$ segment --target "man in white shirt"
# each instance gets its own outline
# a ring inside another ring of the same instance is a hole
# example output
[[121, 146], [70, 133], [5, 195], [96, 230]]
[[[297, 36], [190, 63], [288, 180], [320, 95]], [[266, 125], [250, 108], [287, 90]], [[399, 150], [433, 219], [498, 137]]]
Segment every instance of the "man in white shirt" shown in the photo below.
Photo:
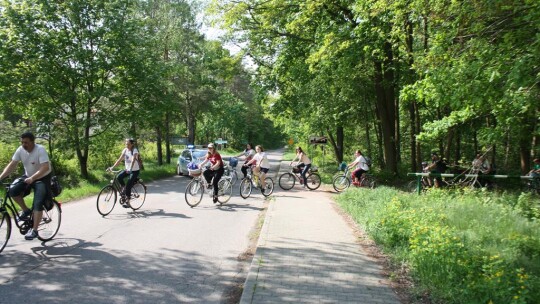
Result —
[[14, 201], [18, 203], [22, 210], [20, 218], [24, 220], [28, 218], [32, 212], [25, 204], [23, 198], [30, 193], [31, 188], [34, 190], [33, 211], [33, 226], [25, 236], [25, 240], [32, 240], [37, 237], [37, 232], [38, 226], [41, 221], [44, 208], [45, 199], [50, 199], [50, 191], [51, 167], [47, 152], [43, 146], [35, 143], [35, 137], [31, 132], [26, 132], [21, 135], [20, 139], [21, 145], [15, 152], [10, 163], [6, 167], [0, 176], [0, 180], [2, 180], [11, 174], [17, 167], [19, 162], [22, 162], [26, 173], [21, 177], [15, 180], [10, 187], [9, 192]]

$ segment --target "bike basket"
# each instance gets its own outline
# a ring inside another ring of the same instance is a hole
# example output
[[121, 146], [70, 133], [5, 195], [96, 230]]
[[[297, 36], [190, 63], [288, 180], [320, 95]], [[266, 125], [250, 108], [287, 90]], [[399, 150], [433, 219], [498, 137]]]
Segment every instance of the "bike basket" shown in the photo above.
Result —
[[292, 171], [294, 172], [292, 173], [300, 173], [301, 171], [301, 169], [297, 167], [293, 167]]
[[187, 164], [188, 171], [189, 170], [194, 170], [198, 169], [198, 165], [194, 162], [191, 162]]
[[313, 165], [310, 169], [311, 172], [318, 172], [318, 167], [314, 166]]
[[197, 177], [201, 175], [202, 171], [201, 169], [197, 169], [191, 170], [193, 169], [188, 169], [189, 175], [195, 177]]
[[234, 157], [230, 158], [229, 163], [230, 166], [234, 168], [235, 167], [236, 167], [238, 163], [238, 159], [236, 158], [232, 158]]

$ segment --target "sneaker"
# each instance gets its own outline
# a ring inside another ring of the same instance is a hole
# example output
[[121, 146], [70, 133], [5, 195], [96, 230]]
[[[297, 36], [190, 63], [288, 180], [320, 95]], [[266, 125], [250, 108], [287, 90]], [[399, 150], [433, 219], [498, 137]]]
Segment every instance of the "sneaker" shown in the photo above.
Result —
[[218, 197], [217, 196], [213, 196], [213, 202], [214, 204], [218, 202]]
[[130, 208], [129, 200], [126, 201], [122, 203], [121, 204], [123, 208]]
[[28, 220], [31, 214], [32, 214], [32, 210], [30, 209], [26, 209], [28, 210], [22, 211], [19, 215], [19, 220], [22, 221]]
[[36, 230], [30, 229], [25, 236], [25, 239], [28, 240], [32, 240], [37, 237], [37, 232], [35, 231]]

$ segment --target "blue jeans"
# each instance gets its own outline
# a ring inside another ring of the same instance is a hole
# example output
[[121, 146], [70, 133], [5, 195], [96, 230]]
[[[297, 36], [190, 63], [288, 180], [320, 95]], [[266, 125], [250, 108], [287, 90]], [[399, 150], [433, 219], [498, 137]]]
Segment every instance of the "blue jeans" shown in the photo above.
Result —
[[[130, 172], [126, 170], [125, 170], [118, 175], [118, 180], [120, 184], [120, 185], [124, 186], [125, 185], [125, 193], [128, 200], [131, 196], [131, 190], [135, 182], [138, 178], [139, 174], [140, 171], [132, 171]], [[129, 175], [128, 181], [126, 186], [124, 182], [124, 178]]]
[[303, 163], [302, 163], [297, 166], [300, 169], [302, 169], [301, 174], [302, 179], [303, 177], [304, 185], [308, 184], [307, 183], [307, 176], [306, 176], [308, 171], [311, 167], [311, 164], [306, 165]]
[[10, 186], [9, 193], [11, 197], [23, 196], [24, 197], [30, 194], [31, 190], [34, 189], [33, 210], [36, 211], [43, 211], [45, 201], [48, 195], [48, 189], [47, 184], [50, 184], [50, 179], [51, 177], [50, 174], [42, 178], [29, 185], [23, 181], [28, 177], [23, 176], [15, 180]]

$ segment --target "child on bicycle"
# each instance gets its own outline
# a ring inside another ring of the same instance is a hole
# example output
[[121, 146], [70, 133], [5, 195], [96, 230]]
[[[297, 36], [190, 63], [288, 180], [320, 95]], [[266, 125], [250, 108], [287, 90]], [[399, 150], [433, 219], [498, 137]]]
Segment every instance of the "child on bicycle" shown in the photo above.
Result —
[[267, 155], [264, 151], [264, 149], [260, 144], [255, 147], [256, 152], [257, 152], [251, 160], [242, 166], [248, 166], [252, 164], [255, 164], [253, 171], [254, 174], [259, 176], [261, 185], [261, 190], [264, 195], [265, 187], [265, 177], [269, 170], [269, 163]]
[[305, 154], [300, 146], [299, 145], [296, 149], [296, 155], [294, 159], [290, 162], [291, 167], [298, 158], [298, 161], [295, 166], [300, 172], [301, 169], [301, 174], [303, 181], [303, 186], [305, 189], [307, 182], [307, 177], [306, 175], [309, 170], [311, 167], [311, 161], [307, 155]]
[[369, 167], [366, 159], [362, 154], [360, 150], [356, 150], [355, 153], [355, 160], [349, 164], [348, 163], [348, 168], [351, 169], [355, 167], [357, 168], [352, 172], [351, 176], [354, 185], [359, 186], [360, 184], [360, 180], [363, 174], [367, 173], [369, 171]]

